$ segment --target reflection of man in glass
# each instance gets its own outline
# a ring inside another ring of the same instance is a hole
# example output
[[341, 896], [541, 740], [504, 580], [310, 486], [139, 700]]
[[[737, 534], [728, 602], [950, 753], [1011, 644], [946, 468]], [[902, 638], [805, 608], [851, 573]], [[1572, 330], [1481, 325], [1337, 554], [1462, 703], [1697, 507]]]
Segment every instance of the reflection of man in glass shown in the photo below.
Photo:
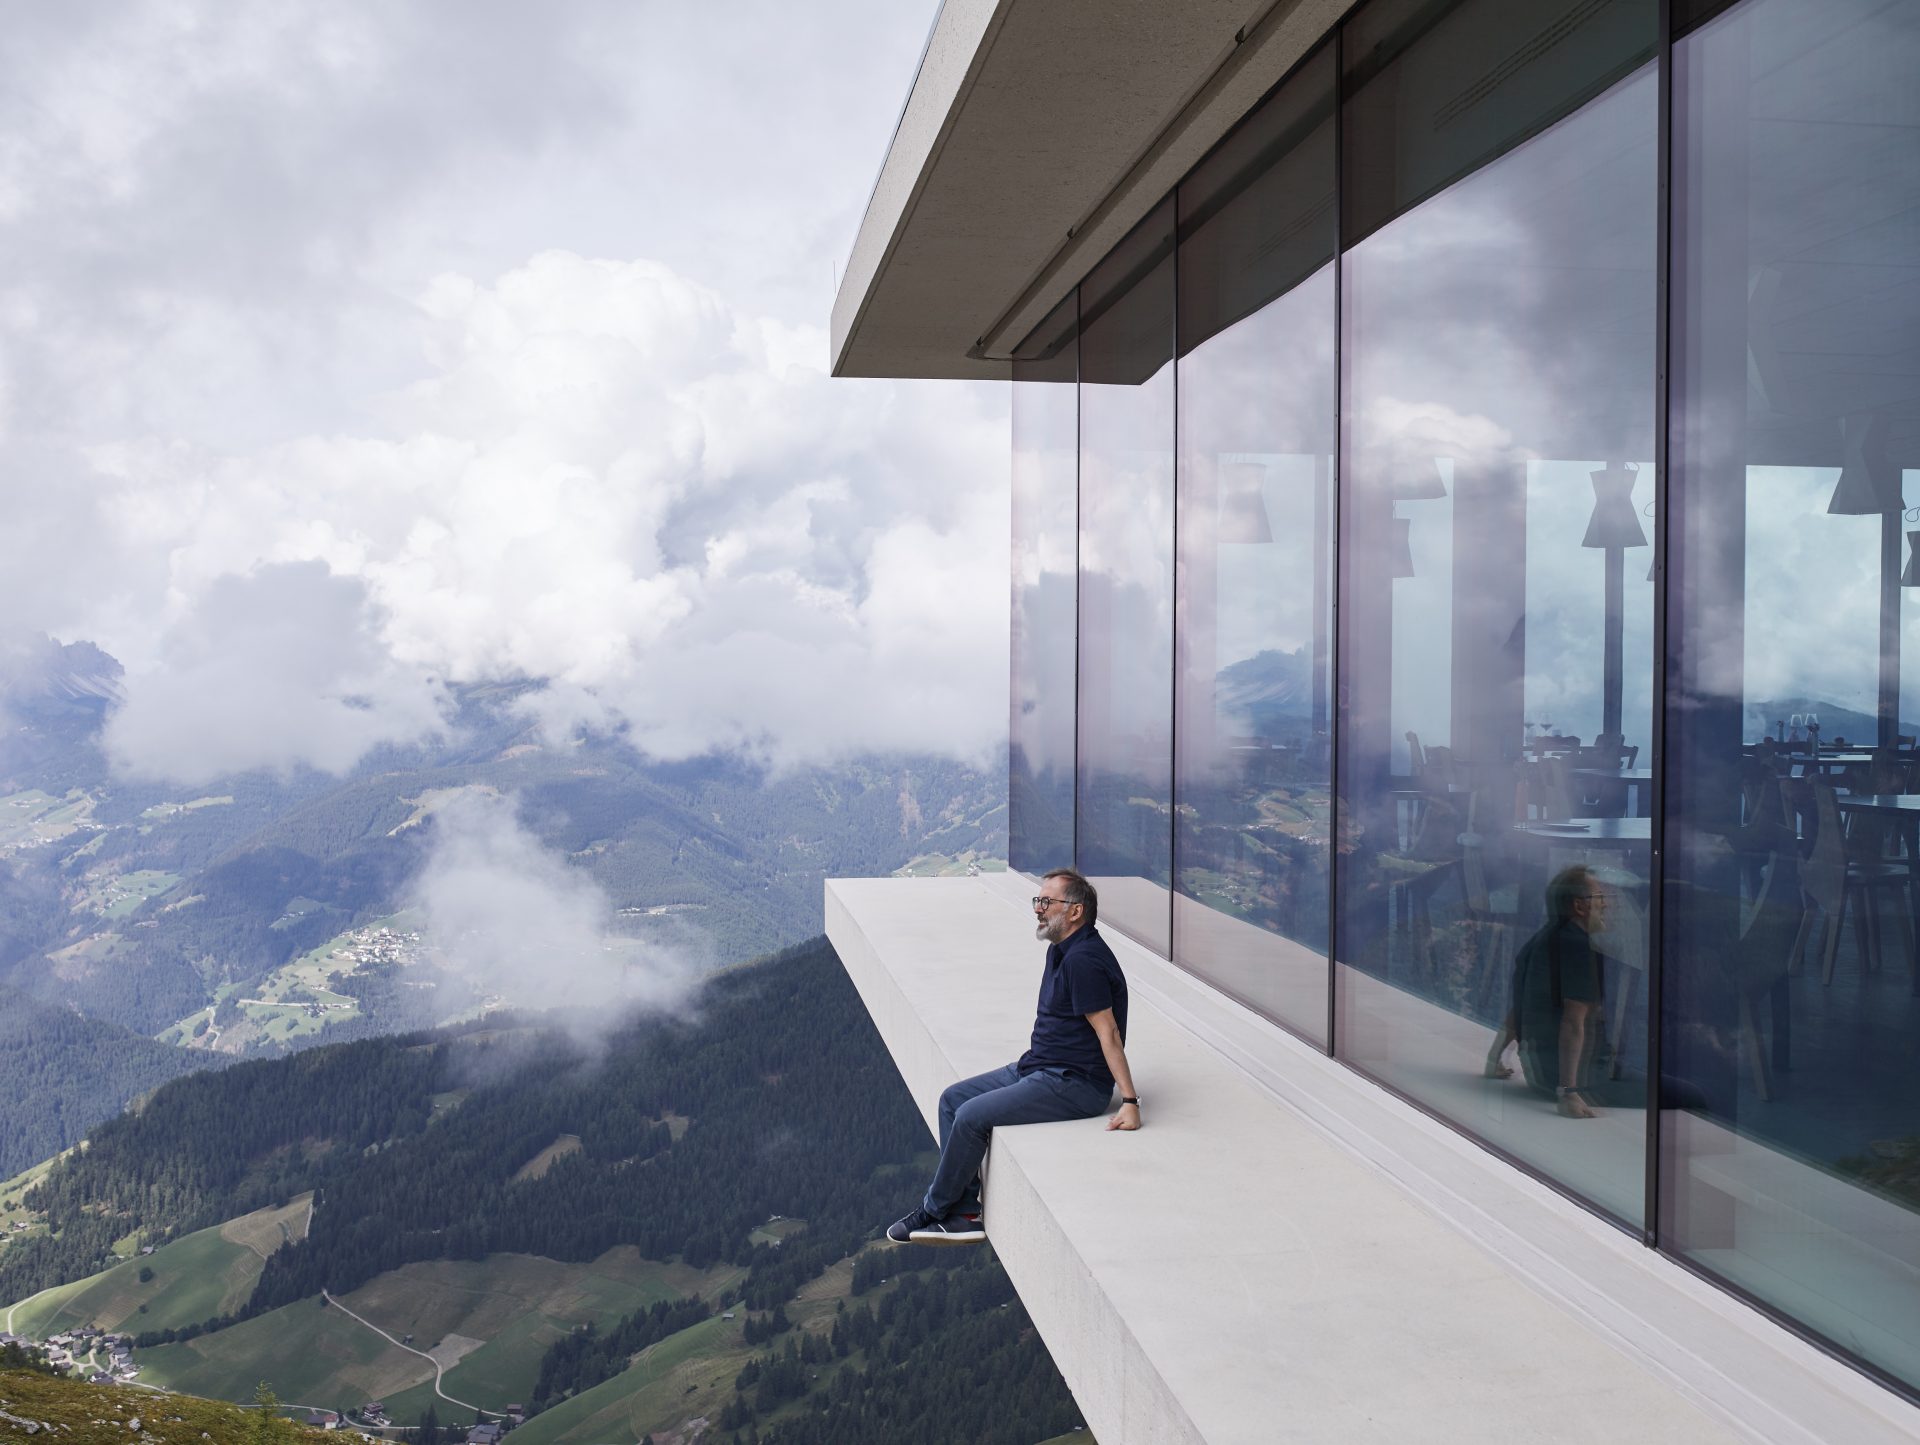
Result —
[[1593, 936], [1606, 928], [1607, 897], [1604, 887], [1589, 868], [1574, 865], [1561, 871], [1548, 884], [1546, 897], [1548, 921], [1520, 950], [1516, 959], [1508, 1025], [1517, 1039], [1519, 1059], [1528, 1085], [1555, 1096], [1560, 1114], [1574, 1119], [1598, 1116], [1589, 1094], [1600, 1084], [1600, 1056], [1604, 1032], [1602, 1005], [1606, 959], [1593, 944]]

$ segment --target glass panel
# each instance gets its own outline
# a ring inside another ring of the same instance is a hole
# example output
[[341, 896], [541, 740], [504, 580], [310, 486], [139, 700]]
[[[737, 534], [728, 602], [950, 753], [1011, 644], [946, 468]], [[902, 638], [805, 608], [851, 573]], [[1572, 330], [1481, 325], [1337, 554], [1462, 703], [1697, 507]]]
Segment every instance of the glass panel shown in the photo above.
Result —
[[1578, 108], [1653, 56], [1657, 35], [1657, 0], [1372, 0], [1345, 23], [1343, 46], [1347, 91], [1344, 144], [1344, 243], [1350, 246], [1387, 221]]
[[1101, 917], [1165, 956], [1170, 951], [1173, 546], [1174, 338], [1173, 207], [1169, 198], [1105, 259], [1081, 287], [1080, 694], [1077, 817], [1078, 866], [1101, 890]]
[[[1337, 1049], [1348, 1060], [1622, 1220], [1641, 1219], [1644, 1189], [1652, 643], [1649, 585], [1657, 290], [1657, 81], [1651, 64], [1526, 143], [1387, 224], [1348, 253], [1343, 270], [1346, 380], [1344, 454]], [[1481, 42], [1503, 55], [1531, 31]]]
[[1330, 742], [1328, 724], [1335, 369], [1333, 64], [1324, 51], [1222, 145], [1181, 188], [1178, 572], [1175, 960], [1319, 1042], [1326, 1037]]
[[1010, 866], [1035, 875], [1072, 862], [1075, 727], [1077, 492], [1077, 297], [1069, 295], [1014, 362], [1012, 396], [1012, 501], [1011, 692], [1008, 844]]
[[1670, 572], [1669, 769], [1662, 1056], [1673, 1083], [1664, 1100], [1660, 1235], [1668, 1246], [1911, 1386], [1920, 1386], [1920, 983], [1912, 941], [1920, 873], [1920, 698], [1905, 675], [1920, 635], [1902, 507], [1920, 501], [1920, 35], [1920, 7], [1877, 0], [1748, 0], [1695, 31], [1675, 48], [1674, 565]]

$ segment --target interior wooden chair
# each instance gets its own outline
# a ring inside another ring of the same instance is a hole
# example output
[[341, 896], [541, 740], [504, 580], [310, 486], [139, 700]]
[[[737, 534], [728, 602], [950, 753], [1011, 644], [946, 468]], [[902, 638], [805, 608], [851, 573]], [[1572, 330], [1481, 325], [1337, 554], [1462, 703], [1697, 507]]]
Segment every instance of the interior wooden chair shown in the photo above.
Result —
[[[1873, 972], [1881, 965], [1880, 905], [1889, 891], [1895, 895], [1903, 950], [1911, 968], [1915, 963], [1912, 907], [1915, 879], [1912, 860], [1885, 857], [1884, 827], [1870, 821], [1856, 829], [1856, 837], [1849, 837], [1833, 786], [1823, 778], [1811, 780], [1816, 833], [1811, 851], [1800, 871], [1803, 893], [1820, 910], [1822, 982], [1831, 985], [1837, 957], [1839, 941], [1848, 912], [1852, 913], [1864, 971]], [[1801, 929], [1803, 944], [1812, 942], [1807, 929]]]

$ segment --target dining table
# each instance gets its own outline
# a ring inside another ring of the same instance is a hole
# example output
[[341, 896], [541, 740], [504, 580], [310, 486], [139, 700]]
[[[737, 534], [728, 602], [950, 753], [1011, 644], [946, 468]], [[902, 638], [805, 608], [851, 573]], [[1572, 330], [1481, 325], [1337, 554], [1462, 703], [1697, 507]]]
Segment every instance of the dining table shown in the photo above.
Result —
[[1646, 817], [1578, 817], [1559, 820], [1524, 820], [1514, 825], [1515, 830], [1541, 841], [1581, 846], [1629, 849], [1651, 843], [1651, 819]]

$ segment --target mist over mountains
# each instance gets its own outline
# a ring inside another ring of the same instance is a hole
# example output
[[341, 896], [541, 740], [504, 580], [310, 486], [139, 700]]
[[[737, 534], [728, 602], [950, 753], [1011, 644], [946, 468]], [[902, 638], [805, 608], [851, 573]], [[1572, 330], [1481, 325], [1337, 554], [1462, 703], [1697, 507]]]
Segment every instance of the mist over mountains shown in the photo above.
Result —
[[[874, 757], [777, 771], [722, 754], [657, 764], [611, 733], [552, 738], [525, 706], [538, 680], [451, 688], [445, 732], [405, 746], [381, 746], [340, 777], [309, 769], [241, 772], [188, 787], [117, 773], [105, 744], [122, 687], [118, 662], [94, 645], [15, 635], [0, 650], [0, 989], [76, 1020], [64, 1030], [15, 1029], [36, 1048], [31, 1068], [0, 1043], [0, 1088], [37, 1121], [0, 1135], [0, 1178], [58, 1150], [180, 1064], [189, 1067], [470, 1018], [492, 1007], [570, 1005], [591, 1015], [674, 1009], [706, 972], [817, 935], [825, 876], [994, 867], [1004, 852], [1004, 775], [933, 757]], [[152, 1067], [106, 1080], [99, 1062], [117, 1039]]]

